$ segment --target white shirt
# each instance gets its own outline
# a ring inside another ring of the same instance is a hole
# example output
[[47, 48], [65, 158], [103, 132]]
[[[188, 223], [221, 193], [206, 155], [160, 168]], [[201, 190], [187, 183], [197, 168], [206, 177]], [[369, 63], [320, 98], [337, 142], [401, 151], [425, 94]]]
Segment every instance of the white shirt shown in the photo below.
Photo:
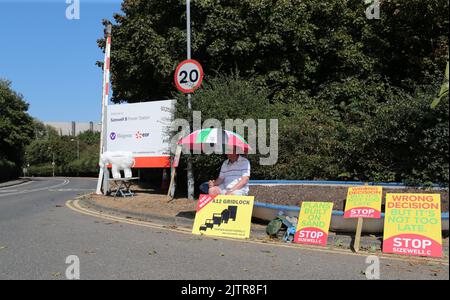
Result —
[[[224, 188], [228, 190], [234, 187], [242, 178], [242, 177], [246, 176], [250, 177], [250, 163], [245, 157], [239, 156], [237, 160], [233, 164], [227, 159], [222, 165], [220, 173], [219, 178], [223, 178], [224, 180], [223, 184]], [[248, 183], [240, 189], [247, 194], [249, 189]]]

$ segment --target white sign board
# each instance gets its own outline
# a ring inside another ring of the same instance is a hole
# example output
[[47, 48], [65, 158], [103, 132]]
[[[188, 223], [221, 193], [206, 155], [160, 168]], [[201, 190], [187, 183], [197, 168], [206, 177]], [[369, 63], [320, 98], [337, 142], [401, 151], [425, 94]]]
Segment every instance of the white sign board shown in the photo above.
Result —
[[133, 153], [136, 161], [135, 167], [170, 167], [169, 159], [170, 155], [170, 139], [169, 132], [170, 124], [173, 119], [173, 115], [175, 104], [175, 100], [165, 100], [163, 101], [158, 101], [128, 104], [123, 104], [109, 105], [107, 108], [107, 140], [106, 147], [107, 151], [129, 151]]

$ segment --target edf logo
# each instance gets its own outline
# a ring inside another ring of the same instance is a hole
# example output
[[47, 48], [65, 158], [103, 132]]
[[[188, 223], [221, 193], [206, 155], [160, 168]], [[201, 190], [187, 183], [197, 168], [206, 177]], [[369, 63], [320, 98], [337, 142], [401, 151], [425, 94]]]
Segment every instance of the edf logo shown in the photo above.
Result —
[[149, 133], [142, 133], [139, 131], [138, 130], [135, 134], [135, 138], [139, 140], [143, 138], [144, 137], [148, 137], [149, 135]]

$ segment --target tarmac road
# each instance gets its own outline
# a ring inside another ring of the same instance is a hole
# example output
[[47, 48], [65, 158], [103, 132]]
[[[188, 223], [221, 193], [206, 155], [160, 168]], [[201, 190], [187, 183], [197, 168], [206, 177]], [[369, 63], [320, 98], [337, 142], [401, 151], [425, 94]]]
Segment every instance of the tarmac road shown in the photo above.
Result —
[[[66, 207], [65, 202], [79, 195], [94, 191], [96, 183], [95, 179], [69, 178], [37, 178], [23, 184], [0, 187], [0, 279], [65, 279], [67, 255], [78, 255], [80, 262], [80, 279], [220, 279], [224, 280], [239, 279], [366, 279], [364, 272], [369, 265], [365, 262], [366, 256], [328, 252], [305, 249], [297, 249], [210, 238], [115, 222], [80, 214]], [[449, 279], [448, 259], [446, 264], [441, 264], [384, 258], [380, 258], [380, 279]]]

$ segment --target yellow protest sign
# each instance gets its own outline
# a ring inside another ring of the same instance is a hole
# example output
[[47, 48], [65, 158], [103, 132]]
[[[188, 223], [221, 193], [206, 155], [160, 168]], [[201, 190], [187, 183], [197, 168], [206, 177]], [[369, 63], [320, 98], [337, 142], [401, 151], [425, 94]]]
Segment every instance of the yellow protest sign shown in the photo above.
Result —
[[378, 186], [359, 186], [357, 187], [349, 187], [345, 207], [344, 218], [381, 218], [382, 187]]
[[331, 218], [333, 203], [331, 202], [303, 202], [301, 206], [296, 232], [294, 236], [294, 242], [299, 243], [326, 246]]
[[254, 196], [216, 195], [200, 195], [197, 205], [196, 214], [192, 232], [194, 234], [202, 234], [214, 236], [219, 236], [237, 238], [249, 238], [250, 232], [251, 219], [254, 201]]
[[442, 251], [441, 203], [439, 194], [386, 194], [386, 207], [384, 227], [384, 233], [383, 252], [407, 255], [441, 257]]

